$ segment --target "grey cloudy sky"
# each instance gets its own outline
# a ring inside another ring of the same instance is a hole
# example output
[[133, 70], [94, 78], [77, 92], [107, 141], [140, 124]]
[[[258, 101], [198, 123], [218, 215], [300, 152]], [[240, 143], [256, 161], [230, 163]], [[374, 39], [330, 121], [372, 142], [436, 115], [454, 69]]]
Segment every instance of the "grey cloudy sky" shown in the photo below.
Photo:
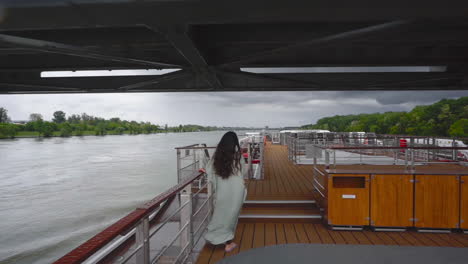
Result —
[[129, 94], [83, 94], [11, 95], [0, 95], [0, 107], [6, 107], [12, 120], [27, 120], [30, 113], [41, 113], [45, 119], [51, 119], [52, 113], [57, 110], [63, 110], [67, 115], [85, 112], [92, 115], [106, 118], [117, 117], [128, 120], [147, 121], [158, 124], [167, 124], [171, 125], [186, 124], [214, 125], [219, 126], [247, 126], [262, 127], [266, 125], [272, 127], [295, 126], [313, 123], [322, 117], [347, 114], [370, 113], [392, 111], [409, 111], [416, 105], [430, 104], [444, 98], [457, 98], [463, 96], [468, 96], [468, 91], [423, 91], [417, 92], [401, 91], [381, 92], [383, 91], [367, 92], [362, 91], [336, 92], [329, 91], [325, 92], [249, 92], [197, 93], [151, 93]]

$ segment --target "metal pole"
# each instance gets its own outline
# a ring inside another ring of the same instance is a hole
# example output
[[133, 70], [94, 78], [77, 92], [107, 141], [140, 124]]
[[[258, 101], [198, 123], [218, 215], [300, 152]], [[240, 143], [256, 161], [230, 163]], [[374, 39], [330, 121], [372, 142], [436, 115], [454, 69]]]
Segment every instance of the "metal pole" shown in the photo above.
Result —
[[408, 151], [410, 150], [406, 149], [405, 150], [405, 169], [408, 169]]
[[181, 166], [181, 154], [180, 149], [177, 149], [177, 175], [178, 183], [182, 182], [181, 181], [181, 170], [180, 172]]
[[[199, 168], [199, 164], [197, 162], [197, 155], [198, 151], [195, 149], [191, 150], [194, 152], [192, 152], [193, 158], [193, 165], [194, 163], [193, 167], [194, 169], [193, 168], [193, 173], [196, 173], [197, 172]], [[198, 145], [197, 146], [198, 148]]]
[[[452, 160], [455, 161], [456, 161], [457, 158], [456, 151], [454, 148], [452, 151]], [[454, 138], [452, 142], [452, 147], [456, 148], [454, 147], [456, 147], [456, 142]]]
[[258, 166], [260, 166], [260, 179], [264, 179], [264, 145], [265, 143], [263, 138], [260, 143], [260, 162]]
[[333, 150], [333, 161], [334, 159], [333, 164], [333, 168], [336, 169], [336, 150]]
[[325, 161], [326, 169], [329, 169], [330, 168], [329, 164], [330, 166], [330, 158], [329, 151], [327, 150], [325, 150]]
[[148, 217], [145, 217], [138, 225], [136, 229], [136, 243], [137, 247], [141, 246], [140, 250], [136, 253], [136, 263], [139, 264], [147, 264], [150, 262], [149, 245], [149, 222]]
[[248, 178], [251, 179], [252, 179], [252, 168], [253, 170], [252, 165], [252, 143], [248, 143], [248, 155], [249, 153], [248, 158]]
[[[214, 193], [212, 182], [211, 182], [208, 177], [207, 194], [208, 194], [207, 199], [211, 199], [208, 202], [208, 213], [209, 215], [212, 211], [213, 205], [213, 197], [212, 197]], [[209, 177], [208, 175], [205, 176]]]
[[181, 209], [180, 216], [180, 228], [182, 228], [188, 223], [187, 227], [182, 232], [180, 236], [180, 245], [181, 249], [186, 247], [187, 252], [181, 253], [184, 255], [189, 254], [193, 245], [193, 235], [192, 216], [193, 212], [192, 207], [192, 200], [191, 185], [187, 185], [182, 191], [181, 195], [181, 204], [183, 205], [186, 203], [185, 207]]
[[297, 138], [294, 138], [293, 141], [293, 151], [294, 149], [293, 154], [293, 162], [296, 163], [297, 157]]

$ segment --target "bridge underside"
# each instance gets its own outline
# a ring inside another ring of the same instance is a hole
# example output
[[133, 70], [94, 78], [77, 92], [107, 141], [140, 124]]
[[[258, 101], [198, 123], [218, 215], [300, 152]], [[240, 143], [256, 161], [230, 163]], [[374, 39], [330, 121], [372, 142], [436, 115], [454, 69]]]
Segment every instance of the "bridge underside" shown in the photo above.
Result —
[[[0, 1], [0, 93], [71, 93], [94, 92], [282, 91], [335, 90], [462, 90], [468, 88], [468, 8], [445, 3], [434, 5], [429, 1], [400, 5], [396, 2], [368, 4], [352, 1], [288, 1], [278, 5], [266, 1], [208, 1], [182, 0], [178, 1], [40, 0]], [[43, 71], [117, 70], [118, 69], [179, 69], [175, 72], [159, 75], [135, 76], [40, 78]], [[423, 69], [412, 66], [431, 66]]]

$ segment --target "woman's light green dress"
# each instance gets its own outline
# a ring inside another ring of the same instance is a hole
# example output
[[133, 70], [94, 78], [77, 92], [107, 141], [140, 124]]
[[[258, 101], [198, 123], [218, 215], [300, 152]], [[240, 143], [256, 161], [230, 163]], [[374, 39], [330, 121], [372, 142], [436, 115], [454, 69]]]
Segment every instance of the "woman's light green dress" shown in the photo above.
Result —
[[215, 189], [214, 204], [214, 211], [210, 222], [207, 228], [207, 232], [205, 235], [205, 239], [212, 244], [215, 245], [221, 244], [233, 239], [238, 221], [238, 217], [247, 193], [245, 188], [242, 170], [238, 172], [226, 179], [224, 179], [214, 173], [212, 167], [212, 163], [211, 161], [207, 167], [208, 178], [209, 177]]

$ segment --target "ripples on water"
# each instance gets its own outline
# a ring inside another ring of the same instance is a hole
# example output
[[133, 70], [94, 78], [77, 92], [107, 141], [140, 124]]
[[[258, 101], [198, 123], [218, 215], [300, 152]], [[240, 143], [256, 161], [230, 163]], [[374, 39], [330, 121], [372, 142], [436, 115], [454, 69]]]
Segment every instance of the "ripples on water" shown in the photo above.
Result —
[[174, 147], [198, 143], [216, 144], [224, 132], [201, 132], [199, 133], [158, 134], [150, 135], [60, 138], [0, 140], [0, 263], [48, 263], [53, 261], [85, 241], [141, 204], [176, 183], [176, 155]]

